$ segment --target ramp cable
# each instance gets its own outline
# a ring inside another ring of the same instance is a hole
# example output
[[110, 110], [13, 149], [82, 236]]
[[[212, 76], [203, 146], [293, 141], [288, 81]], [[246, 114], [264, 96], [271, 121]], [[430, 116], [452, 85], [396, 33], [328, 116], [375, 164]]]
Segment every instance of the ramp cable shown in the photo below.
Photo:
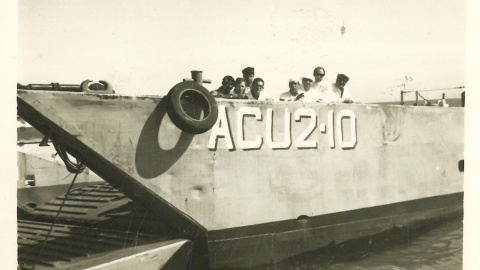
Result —
[[83, 163], [77, 160], [77, 163], [72, 162], [69, 158], [65, 150], [61, 145], [56, 143], [52, 140], [55, 149], [60, 157], [63, 161], [67, 169], [70, 173], [80, 173], [84, 171], [86, 167]]
[[43, 249], [48, 240], [49, 237], [51, 233], [52, 232], [60, 213], [71, 190], [79, 173], [80, 172], [76, 172], [74, 177], [65, 195], [58, 211], [54, 219], [47, 235], [44, 241], [42, 242], [42, 246], [32, 267], [32, 270], [34, 270], [37, 263], [43, 251]]

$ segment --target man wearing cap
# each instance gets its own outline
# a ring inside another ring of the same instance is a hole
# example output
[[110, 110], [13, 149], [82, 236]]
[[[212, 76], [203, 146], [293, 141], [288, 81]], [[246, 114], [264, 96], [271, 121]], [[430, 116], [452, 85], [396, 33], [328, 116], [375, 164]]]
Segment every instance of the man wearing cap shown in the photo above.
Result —
[[336, 82], [331, 85], [331, 90], [328, 94], [324, 101], [331, 102], [335, 102], [352, 103], [355, 101], [354, 100], [350, 93], [349, 89], [345, 86], [349, 79], [346, 75], [342, 74], [338, 74], [337, 77]]
[[261, 78], [255, 78], [252, 83], [251, 90], [248, 94], [247, 92], [246, 95], [250, 100], [267, 101], [274, 101], [274, 99], [263, 92], [265, 83], [263, 79]]
[[303, 91], [299, 91], [298, 88], [299, 84], [298, 80], [294, 79], [290, 79], [289, 82], [289, 91], [282, 93], [279, 98], [282, 101], [299, 101], [305, 98], [305, 92]]
[[304, 101], [314, 102], [322, 99], [321, 98], [320, 92], [315, 89], [313, 89], [313, 81], [311, 78], [307, 77], [303, 77], [302, 79], [302, 83], [305, 94]]
[[243, 77], [245, 81], [246, 88], [245, 92], [247, 93], [250, 92], [250, 89], [253, 82], [255, 76], [254, 69], [253, 67], [247, 67], [242, 70]]
[[222, 86], [220, 86], [217, 90], [211, 91], [211, 94], [215, 97], [229, 97], [231, 90], [232, 92], [235, 84], [235, 82], [232, 76], [226, 75], [228, 76], [223, 77], [222, 82]]

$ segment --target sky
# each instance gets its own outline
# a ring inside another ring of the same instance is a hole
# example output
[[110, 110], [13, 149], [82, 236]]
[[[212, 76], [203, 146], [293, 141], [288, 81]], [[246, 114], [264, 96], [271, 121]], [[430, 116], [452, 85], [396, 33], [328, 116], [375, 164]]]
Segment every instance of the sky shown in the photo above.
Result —
[[[204, 79], [210, 79], [213, 83], [204, 85], [211, 91], [219, 87], [223, 76], [242, 77], [241, 70], [248, 66], [254, 67], [256, 76], [265, 79], [265, 91], [275, 96], [288, 90], [289, 78], [313, 77], [313, 69], [319, 65], [325, 68], [327, 81], [334, 82], [337, 74], [342, 73], [350, 77], [349, 86], [356, 100], [361, 102], [394, 101], [400, 99], [399, 90], [419, 90], [465, 86], [465, 59], [466, 3], [458, 0], [391, 1], [387, 0], [286, 1], [282, 0], [252, 1], [248, 0], [226, 1], [140, 1], [44, 0], [30, 1], [20, 0], [18, 8], [18, 81], [23, 84], [52, 82], [80, 84], [85, 79], [109, 81], [118, 93], [129, 95], [164, 95], [177, 83], [190, 76], [190, 70], [202, 70]], [[460, 97], [461, 90], [424, 93], [438, 99], [445, 92], [448, 98]], [[343, 24], [347, 28], [343, 36], [340, 30]], [[406, 86], [401, 86], [407, 80]]]

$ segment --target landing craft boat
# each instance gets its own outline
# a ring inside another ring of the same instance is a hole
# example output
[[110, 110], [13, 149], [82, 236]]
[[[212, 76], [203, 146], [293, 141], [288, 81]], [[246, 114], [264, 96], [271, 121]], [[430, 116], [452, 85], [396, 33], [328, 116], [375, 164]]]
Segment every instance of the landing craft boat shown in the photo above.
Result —
[[[141, 263], [141, 269], [187, 269], [190, 262], [192, 242], [181, 238], [162, 226], [161, 218], [151, 214], [145, 208], [129, 199], [122, 193], [107, 183], [80, 163], [71, 162], [74, 158], [65, 153], [62, 147], [50, 140], [49, 136], [45, 136], [22, 119], [17, 117], [17, 133], [18, 179], [17, 183], [18, 269], [124, 269], [134, 267]], [[70, 85], [68, 90], [79, 88]]]
[[246, 268], [274, 264], [296, 255], [347, 240], [376, 234], [400, 226], [412, 227], [419, 223], [463, 214], [463, 182], [464, 108], [454, 108], [399, 106], [383, 106], [368, 104], [333, 104], [213, 99], [202, 85], [202, 78], [197, 74], [194, 81], [185, 81], [174, 86], [167, 96], [130, 96], [87, 90], [78, 92], [58, 91], [36, 91], [22, 86], [17, 90], [18, 114], [116, 188], [157, 215], [182, 237], [192, 240], [194, 244], [193, 268]]

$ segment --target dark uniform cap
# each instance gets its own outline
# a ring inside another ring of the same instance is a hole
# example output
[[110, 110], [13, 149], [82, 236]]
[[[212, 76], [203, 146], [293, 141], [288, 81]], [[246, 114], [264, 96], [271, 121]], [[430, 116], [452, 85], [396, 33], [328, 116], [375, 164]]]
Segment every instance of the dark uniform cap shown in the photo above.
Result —
[[243, 75], [247, 75], [254, 74], [254, 68], [252, 67], [246, 67], [248, 68], [244, 68], [242, 71]]
[[338, 74], [337, 76], [337, 80], [344, 80], [348, 82], [349, 81], [349, 77], [345, 76], [347, 75], [342, 74]]

